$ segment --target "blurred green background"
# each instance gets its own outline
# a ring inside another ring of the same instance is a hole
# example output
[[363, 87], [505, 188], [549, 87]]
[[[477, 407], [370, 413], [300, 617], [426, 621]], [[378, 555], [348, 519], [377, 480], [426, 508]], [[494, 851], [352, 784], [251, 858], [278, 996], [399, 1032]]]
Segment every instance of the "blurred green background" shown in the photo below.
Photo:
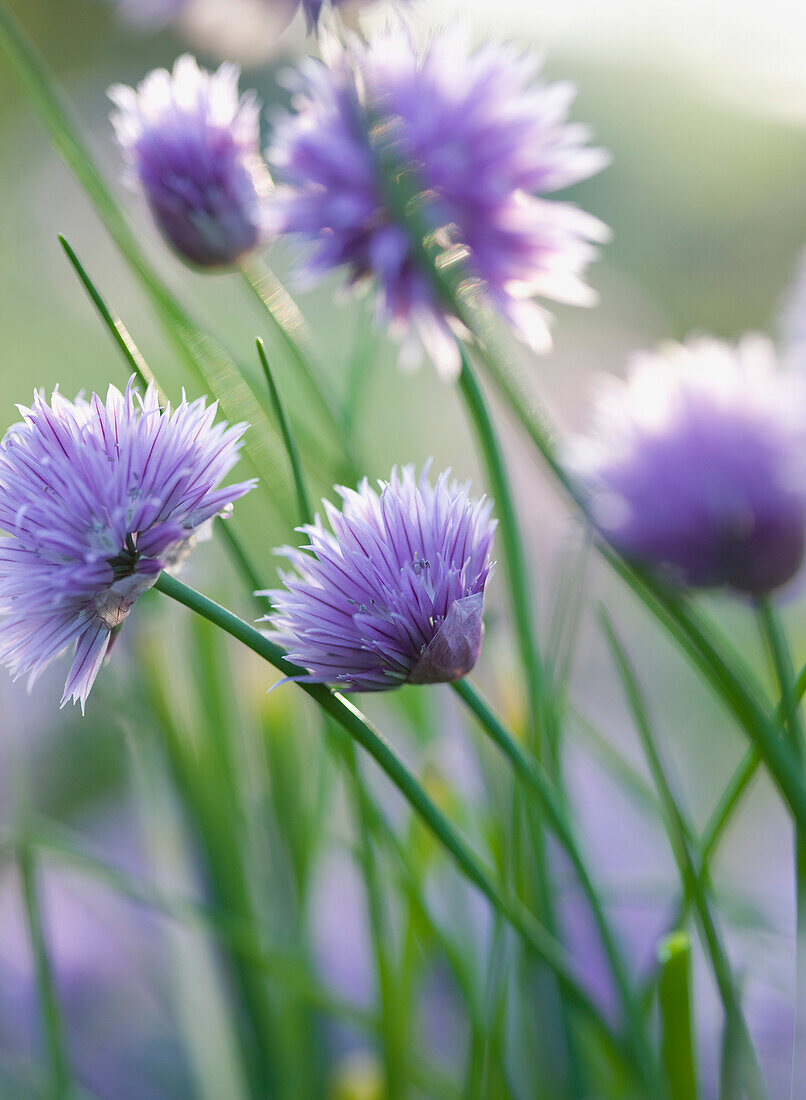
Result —
[[[591, 388], [601, 371], [621, 371], [629, 350], [701, 329], [729, 338], [753, 328], [779, 335], [779, 317], [806, 241], [806, 128], [793, 105], [764, 93], [764, 76], [743, 66], [741, 53], [723, 53], [718, 32], [703, 44], [696, 21], [678, 28], [674, 51], [666, 51], [656, 24], [622, 50], [601, 34], [587, 38], [572, 26], [576, 0], [566, 0], [570, 30], [546, 21], [552, 46], [544, 72], [578, 83], [574, 119], [590, 123], [614, 164], [569, 196], [610, 225], [614, 236], [589, 274], [602, 302], [592, 311], [557, 308], [556, 351], [533, 367], [535, 384], [569, 430], [584, 427]], [[173, 680], [164, 690], [184, 717], [177, 728], [194, 729], [207, 640], [151, 595], [130, 623], [90, 702], [87, 719], [57, 708], [62, 666], [43, 678], [30, 698], [23, 685], [0, 679], [2, 817], [12, 820], [15, 758], [26, 762], [38, 810], [71, 827], [119, 865], [136, 867], [191, 888], [200, 876], [176, 820], [175, 797], [164, 791], [143, 726], [171, 725], [160, 707], [155, 667]], [[57, 157], [6, 64], [0, 59], [0, 420], [6, 427], [37, 386], [72, 394], [125, 381], [125, 369], [71, 271], [55, 238], [63, 232], [132, 334], [166, 390], [197, 393], [88, 202]], [[596, 602], [603, 598], [618, 616], [647, 685], [657, 720], [695, 820], [701, 825], [744, 746], [680, 659], [614, 583], [591, 562], [584, 576], [585, 609], [575, 652], [568, 755], [580, 822], [617, 905], [653, 908], [670, 896], [671, 865], [657, 822], [640, 828], [575, 714], [580, 713], [643, 770], [595, 624]], [[239, 1026], [221, 1037], [205, 943], [160, 925], [160, 945], [141, 979], [112, 977], [114, 1011], [99, 1018], [96, 993], [72, 1043], [88, 1045], [103, 1065], [86, 1072], [99, 1096], [197, 1095], [186, 1082], [213, 1065], [221, 1076], [206, 1089], [210, 1097], [238, 1094], [226, 1071]], [[368, 475], [383, 476], [393, 463], [427, 458], [484, 484], [457, 397], [427, 366], [413, 376], [397, 371], [393, 347], [366, 337], [366, 308], [339, 298], [333, 282], [297, 297], [314, 332], [321, 361], [341, 390], [357, 352], [373, 349], [355, 425], [356, 444]], [[175, 30], [137, 33], [100, 0], [13, 0], [12, 6], [75, 101], [87, 138], [112, 181], [119, 181], [120, 161], [110, 137], [105, 89], [112, 82], [132, 83], [195, 44]], [[717, 879], [735, 920], [731, 942], [757, 1009], [761, 1035], [786, 1007], [790, 940], [789, 832], [763, 781], [758, 783], [720, 857]], [[138, 198], [115, 186], [154, 265], [198, 317], [256, 373], [253, 337], [266, 334], [267, 324], [238, 278], [190, 273], [163, 249]], [[572, 559], [584, 558], [583, 537], [513, 431], [505, 434], [537, 589], [543, 636]], [[265, 673], [225, 646], [234, 670], [236, 722], [246, 755], [255, 715], [278, 737], [266, 746], [275, 778], [321, 751], [317, 732], [290, 718], [289, 688], [264, 700]], [[37, 1040], [15, 1028], [33, 994], [10, 876], [0, 886], [0, 921], [12, 922], [0, 958], [21, 984], [0, 1016], [0, 1060], [10, 1077], [2, 1096], [15, 1094], [19, 1062], [37, 1061]], [[54, 884], [50, 920], [68, 965], [116, 973], [106, 957], [97, 963], [96, 907], [69, 875]], [[493, 585], [481, 679], [517, 720], [519, 700], [501, 581]], [[270, 549], [294, 536], [256, 493], [237, 507], [236, 525], [268, 586], [277, 575]], [[247, 615], [251, 607], [219, 545], [201, 546], [189, 568], [190, 581]], [[275, 78], [306, 45], [297, 27], [246, 68], [242, 84], [256, 88], [268, 109], [283, 99]], [[334, 1095], [373, 1097], [375, 1065], [352, 1057], [366, 1047], [350, 1039], [322, 1072]], [[311, 775], [293, 777], [307, 792], [296, 856], [289, 815], [277, 824], [291, 866], [270, 873], [304, 876], [307, 829], [318, 819]], [[135, 956], [150, 930], [127, 909], [103, 919], [114, 932], [107, 952]], [[716, 599], [712, 610], [753, 660], [763, 665], [747, 608]], [[288, 363], [276, 357], [278, 380], [300, 433], [318, 432]], [[418, 727], [419, 701], [407, 693], [392, 713], [375, 699], [367, 706], [404, 740]], [[798, 666], [806, 655], [803, 594], [795, 590], [784, 607]], [[502, 5], [503, 28], [542, 43], [541, 15]], [[705, 978], [699, 986], [705, 1064], [714, 1062], [713, 991]], [[495, 26], [486, 5], [452, 6], [480, 35]], [[438, 698], [422, 728], [456, 721], [448, 701]], [[176, 973], [171, 998], [153, 975], [168, 956]], [[349, 874], [330, 852], [322, 873], [343, 888]], [[146, 1045], [118, 1051], [134, 1019], [147, 1036]], [[370, 1091], [339, 1094], [339, 1065], [347, 1065], [350, 1089], [365, 1076]], [[283, 280], [290, 270], [289, 255], [276, 246], [266, 256]], [[341, 936], [362, 918], [339, 900]], [[420, 29], [433, 15], [423, 0], [411, 16]], [[316, 490], [327, 492], [330, 470], [311, 470]], [[434, 774], [452, 777], [452, 769], [433, 748]], [[800, 18], [779, 32], [804, 42]], [[737, 7], [734, 18], [752, 37], [753, 20]], [[768, 73], [775, 75], [776, 54], [765, 42]], [[178, 1049], [160, 1038], [177, 1031], [184, 1037]], [[204, 1028], [196, 1029], [199, 997], [206, 1005]], [[211, 64], [219, 58], [201, 47], [199, 57]], [[199, 768], [214, 767], [198, 748]]]

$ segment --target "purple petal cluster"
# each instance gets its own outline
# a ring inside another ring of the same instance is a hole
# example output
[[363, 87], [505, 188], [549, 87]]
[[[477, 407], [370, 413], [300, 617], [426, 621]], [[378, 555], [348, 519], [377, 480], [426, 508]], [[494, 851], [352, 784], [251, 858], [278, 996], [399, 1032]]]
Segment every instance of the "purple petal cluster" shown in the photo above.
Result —
[[662, 569], [679, 582], [696, 587], [724, 586], [747, 593], [768, 593], [792, 579], [802, 563], [806, 530], [806, 394], [800, 380], [778, 371], [772, 344], [760, 337], [748, 336], [734, 346], [708, 337], [636, 355], [625, 381], [610, 380], [598, 403], [596, 429], [579, 451], [580, 469], [590, 489], [593, 519], [602, 533], [624, 556]]
[[61, 702], [79, 701], [83, 707], [111, 641], [139, 596], [155, 583], [162, 569], [177, 565], [192, 549], [199, 529], [252, 487], [251, 481], [219, 489], [220, 483], [236, 463], [245, 425], [214, 424], [217, 405], [206, 406], [205, 398], [161, 409], [153, 385], [141, 399], [129, 385], [125, 394], [110, 386], [105, 402], [96, 395], [71, 402], [56, 392], [49, 403], [37, 393], [30, 408], [19, 407], [24, 421], [10, 428], [0, 447], [0, 548], [0, 659], [15, 676], [29, 675], [32, 681], [62, 651], [75, 644], [75, 653]]
[[495, 527], [489, 501], [470, 499], [467, 486], [451, 481], [445, 472], [431, 485], [425, 469], [418, 480], [412, 466], [406, 466], [373, 490], [366, 479], [354, 490], [337, 486], [343, 509], [324, 503], [330, 531], [319, 520], [300, 529], [310, 541], [300, 549], [283, 549], [296, 572], [281, 576], [286, 588], [269, 593], [276, 610], [268, 617], [291, 660], [309, 670], [308, 681], [334, 684], [347, 691], [385, 691], [407, 683], [451, 682], [467, 674], [477, 662], [482, 639], [484, 590], [491, 569], [490, 550]]
[[111, 86], [108, 95], [117, 108], [111, 115], [112, 124], [127, 161], [132, 182], [142, 190], [156, 224], [173, 249], [188, 262], [203, 268], [231, 266], [256, 247], [266, 236], [266, 203], [271, 191], [271, 178], [259, 151], [259, 104], [252, 91], [238, 97], [239, 67], [226, 62], [214, 74], [200, 69], [194, 58], [186, 54], [177, 60], [171, 73], [164, 69], [153, 70], [135, 89], [122, 85]]
[[574, 206], [542, 197], [594, 174], [608, 162], [605, 151], [588, 146], [588, 128], [566, 121], [575, 92], [572, 84], [538, 82], [539, 61], [510, 47], [487, 43], [473, 52], [453, 30], [437, 34], [421, 56], [402, 28], [373, 40], [333, 51], [329, 66], [310, 58], [291, 76], [292, 111], [278, 118], [267, 157], [281, 183], [273, 205], [276, 232], [291, 234], [312, 247], [301, 272], [314, 281], [335, 268], [345, 268], [351, 286], [373, 278], [379, 287], [379, 315], [405, 342], [405, 359], [417, 358], [424, 347], [444, 376], [456, 375], [461, 364], [452, 331], [455, 322], [436, 300], [430, 280], [421, 269], [408, 232], [386, 200], [375, 134], [392, 147], [397, 166], [414, 170], [437, 241], [452, 254], [462, 256], [469, 272], [483, 284], [490, 302], [531, 346], [544, 351], [549, 342], [548, 315], [533, 299], [540, 297], [583, 305], [596, 300], [583, 280], [584, 270], [607, 231], [599, 221]]

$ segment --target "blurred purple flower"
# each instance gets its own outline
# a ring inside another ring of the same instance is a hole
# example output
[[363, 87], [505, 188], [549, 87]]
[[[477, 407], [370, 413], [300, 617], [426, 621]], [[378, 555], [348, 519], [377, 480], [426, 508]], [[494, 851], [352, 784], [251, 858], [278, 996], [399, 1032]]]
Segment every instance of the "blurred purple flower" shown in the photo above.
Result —
[[549, 343], [548, 314], [532, 300], [536, 295], [585, 306], [596, 298], [581, 276], [607, 231], [601, 222], [573, 206], [536, 196], [562, 189], [599, 171], [609, 160], [604, 150], [588, 147], [589, 129], [565, 121], [575, 92], [571, 83], [536, 84], [539, 62], [508, 47], [486, 43], [473, 53], [454, 31], [437, 34], [421, 57], [403, 29], [366, 44], [355, 41], [346, 51], [335, 47], [329, 68], [310, 58], [292, 75], [293, 112], [278, 119], [268, 159], [284, 182], [272, 203], [277, 232], [294, 235], [314, 246], [303, 273], [312, 280], [345, 265], [351, 286], [373, 277], [379, 285], [378, 315], [406, 340], [403, 359], [416, 361], [423, 347], [445, 377], [459, 374], [459, 355], [452, 332], [455, 322], [437, 301], [429, 278], [420, 267], [407, 230], [388, 205], [370, 132], [392, 142], [396, 163], [415, 167], [421, 192], [428, 197], [426, 214], [443, 248], [465, 256], [469, 272], [482, 281], [489, 300], [528, 344], [544, 351]]
[[218, 404], [207, 407], [204, 399], [161, 410], [153, 385], [142, 399], [133, 393], [130, 382], [125, 394], [110, 386], [105, 404], [97, 395], [73, 403], [54, 392], [50, 405], [37, 393], [31, 408], [20, 407], [24, 420], [10, 429], [0, 447], [0, 527], [8, 534], [0, 539], [0, 659], [16, 676], [28, 674], [32, 683], [47, 664], [73, 643], [77, 645], [62, 699], [85, 703], [110, 643], [139, 596], [155, 583], [162, 569], [179, 564], [194, 546], [199, 528], [249, 490], [253, 481], [218, 489], [219, 483], [235, 465], [245, 425], [213, 424]]
[[135, 88], [114, 84], [107, 93], [117, 108], [110, 116], [119, 143], [129, 165], [131, 181], [142, 190], [156, 224], [174, 250], [186, 261], [203, 268], [233, 265], [261, 242], [265, 235], [265, 208], [272, 181], [259, 152], [259, 104], [253, 92], [238, 96], [239, 67], [226, 62], [213, 74], [199, 68], [194, 58], [187, 54], [177, 59], [172, 74], [163, 68], [153, 71]]
[[644, 564], [663, 567], [674, 580], [696, 587], [724, 586], [750, 593], [764, 593], [782, 586], [796, 574], [803, 558], [806, 511], [806, 396], [798, 378], [777, 372], [772, 345], [763, 338], [747, 336], [735, 346], [706, 337], [634, 356], [627, 381], [611, 381], [598, 403], [596, 430], [577, 455], [582, 473], [591, 490], [593, 519], [606, 538], [623, 554]]
[[334, 683], [350, 691], [384, 691], [408, 683], [432, 683], [458, 680], [474, 667], [481, 647], [484, 588], [491, 569], [489, 554], [495, 526], [489, 502], [470, 500], [467, 489], [442, 474], [433, 487], [427, 479], [427, 468], [417, 481], [413, 467], [408, 465], [374, 491], [365, 479], [356, 491], [337, 486], [344, 509], [324, 503], [332, 534], [319, 521], [299, 529], [311, 539], [308, 547], [283, 549], [297, 573], [282, 576], [286, 589], [269, 593], [277, 610], [269, 618], [293, 661], [310, 670], [309, 681]]

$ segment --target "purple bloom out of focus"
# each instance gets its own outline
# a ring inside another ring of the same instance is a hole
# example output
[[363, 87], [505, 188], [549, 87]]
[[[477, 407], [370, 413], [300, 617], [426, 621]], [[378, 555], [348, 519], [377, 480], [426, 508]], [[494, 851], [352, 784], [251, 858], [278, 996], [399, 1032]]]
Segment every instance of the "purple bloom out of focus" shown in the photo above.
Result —
[[299, 529], [309, 537], [309, 546], [283, 549], [297, 572], [281, 576], [286, 588], [269, 593], [277, 610], [269, 617], [291, 660], [309, 670], [308, 681], [334, 684], [349, 691], [385, 691], [407, 683], [451, 682], [467, 674], [477, 662], [482, 639], [484, 589], [491, 569], [490, 550], [495, 526], [489, 501], [470, 499], [467, 487], [450, 480], [444, 472], [432, 486], [425, 469], [418, 480], [412, 466], [393, 470], [389, 482], [381, 482], [379, 494], [364, 480], [356, 491], [337, 486], [343, 508], [324, 503], [331, 532], [318, 521]]
[[281, 182], [273, 204], [276, 232], [291, 234], [313, 246], [302, 273], [312, 280], [344, 266], [351, 286], [373, 278], [379, 286], [379, 318], [405, 339], [404, 361], [416, 361], [424, 347], [444, 376], [456, 376], [461, 366], [453, 332], [456, 324], [436, 299], [429, 277], [421, 268], [408, 231], [386, 201], [376, 141], [383, 140], [399, 166], [414, 169], [430, 227], [446, 253], [463, 257], [468, 273], [484, 287], [488, 300], [530, 346], [544, 351], [549, 344], [548, 313], [532, 299], [538, 296], [585, 306], [596, 298], [581, 276], [607, 232], [602, 223], [572, 205], [542, 198], [596, 173], [608, 162], [605, 151], [588, 146], [588, 128], [566, 122], [575, 91], [570, 83], [537, 83], [539, 62], [509, 46], [485, 44], [472, 53], [456, 31], [440, 32], [421, 56], [401, 28], [367, 44], [355, 41], [346, 49], [334, 48], [329, 67], [310, 58], [292, 75], [293, 111], [279, 118], [267, 157]]
[[7, 533], [0, 540], [0, 659], [15, 676], [27, 674], [32, 681], [61, 652], [75, 643], [75, 653], [62, 700], [85, 703], [111, 641], [139, 596], [156, 582], [162, 569], [178, 565], [194, 546], [200, 526], [223, 512], [254, 485], [251, 481], [219, 489], [219, 484], [236, 463], [245, 425], [213, 424], [218, 404], [207, 406], [204, 399], [161, 410], [153, 385], [141, 399], [129, 386], [124, 394], [110, 386], [105, 403], [97, 395], [71, 403], [56, 392], [49, 403], [36, 393], [31, 408], [19, 407], [24, 421], [10, 428], [0, 447], [0, 528]]
[[252, 91], [238, 97], [239, 67], [225, 62], [214, 74], [201, 69], [189, 54], [178, 58], [171, 73], [164, 69], [153, 70], [135, 89], [121, 84], [110, 87], [108, 95], [117, 108], [110, 117], [129, 166], [131, 181], [142, 190], [156, 224], [174, 250], [185, 260], [204, 269], [232, 265], [252, 250], [264, 239], [266, 202], [271, 190], [271, 178], [259, 152], [259, 104]]
[[761, 337], [747, 336], [734, 346], [707, 337], [636, 355], [626, 381], [611, 380], [598, 402], [596, 430], [580, 451], [581, 471], [590, 488], [593, 519], [602, 533], [623, 554], [645, 564], [664, 568], [674, 580], [696, 587], [726, 586], [747, 593], [768, 593], [792, 579], [802, 563], [806, 520], [806, 395], [799, 379], [777, 371], [773, 346]]

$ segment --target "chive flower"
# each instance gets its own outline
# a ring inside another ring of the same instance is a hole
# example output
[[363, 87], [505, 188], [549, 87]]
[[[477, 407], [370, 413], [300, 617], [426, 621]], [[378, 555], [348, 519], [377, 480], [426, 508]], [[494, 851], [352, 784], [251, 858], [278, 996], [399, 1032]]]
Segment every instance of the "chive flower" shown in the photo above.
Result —
[[450, 480], [446, 471], [431, 485], [426, 467], [418, 480], [412, 466], [393, 470], [388, 482], [379, 482], [379, 493], [364, 479], [357, 490], [336, 486], [343, 508], [323, 502], [330, 530], [318, 520], [299, 529], [310, 541], [299, 549], [287, 547], [278, 552], [287, 556], [295, 572], [280, 575], [286, 588], [268, 593], [276, 609], [267, 618], [292, 661], [308, 670], [305, 681], [333, 684], [346, 691], [386, 691], [407, 683], [423, 684], [454, 681], [466, 675], [476, 664], [482, 642], [484, 589], [491, 569], [490, 550], [495, 527], [489, 501], [470, 499], [467, 486]]
[[588, 128], [566, 121], [576, 90], [567, 82], [549, 84], [538, 81], [539, 61], [510, 47], [486, 43], [472, 52], [454, 31], [439, 32], [420, 55], [406, 32], [399, 28], [368, 43], [353, 41], [345, 49], [331, 44], [329, 65], [309, 58], [288, 78], [293, 108], [277, 118], [267, 158], [279, 183], [272, 207], [272, 230], [307, 244], [307, 258], [300, 263], [299, 274], [309, 282], [342, 268], [351, 287], [373, 281], [378, 287], [377, 319], [403, 342], [402, 362], [415, 365], [425, 350], [445, 378], [459, 374], [460, 361], [454, 333], [459, 323], [437, 296], [402, 216], [390, 200], [384, 165], [391, 150], [395, 169], [413, 180], [427, 226], [447, 258], [460, 257], [468, 276], [523, 340], [539, 351], [550, 346], [549, 316], [536, 297], [583, 305], [593, 304], [596, 297], [583, 280], [584, 270], [608, 232], [601, 222], [572, 205], [545, 197], [596, 173], [609, 161], [606, 152], [590, 146]]
[[49, 404], [41, 393], [35, 394], [31, 408], [19, 406], [23, 421], [11, 427], [0, 445], [0, 609], [0, 659], [15, 676], [28, 675], [30, 684], [66, 648], [76, 646], [61, 705], [71, 699], [84, 705], [113, 638], [139, 596], [156, 582], [162, 570], [179, 564], [192, 549], [201, 528], [254, 486], [251, 480], [221, 489], [220, 483], [236, 463], [245, 425], [214, 424], [218, 404], [207, 406], [205, 399], [160, 409], [155, 388], [150, 386], [143, 397], [133, 392], [131, 381], [124, 394], [110, 385], [105, 402], [96, 395], [71, 402], [55, 391]]
[[226, 62], [214, 74], [199, 68], [194, 58], [185, 54], [176, 61], [171, 74], [165, 69], [154, 70], [135, 88], [114, 84], [107, 93], [117, 109], [109, 116], [128, 165], [127, 180], [142, 191], [157, 227], [175, 252], [188, 263], [204, 269], [232, 266], [261, 243], [266, 233], [266, 205], [272, 186], [269, 172], [259, 152], [259, 104], [253, 92], [238, 95], [239, 68]]
[[803, 560], [806, 523], [806, 405], [801, 380], [778, 370], [772, 345], [762, 337], [748, 336], [735, 345], [702, 337], [636, 355], [625, 380], [608, 380], [596, 408], [594, 431], [577, 452], [578, 467], [589, 490], [592, 517], [600, 532], [626, 557], [665, 572], [673, 580], [694, 587], [727, 587], [744, 593], [765, 594], [792, 580]]

